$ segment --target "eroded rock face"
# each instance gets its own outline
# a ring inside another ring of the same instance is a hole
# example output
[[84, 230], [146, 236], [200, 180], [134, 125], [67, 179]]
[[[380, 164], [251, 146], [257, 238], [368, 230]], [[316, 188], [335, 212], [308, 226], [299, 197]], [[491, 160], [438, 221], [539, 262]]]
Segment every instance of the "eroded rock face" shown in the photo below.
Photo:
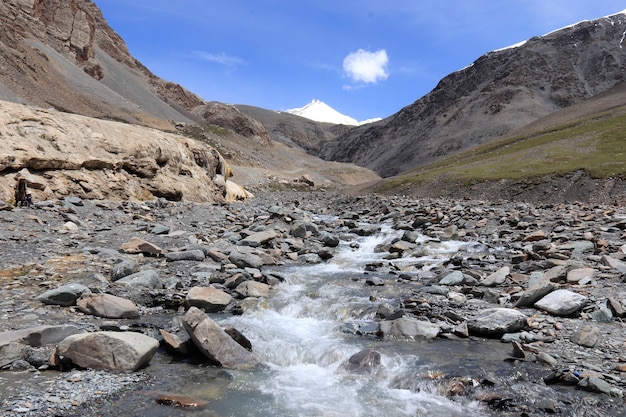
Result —
[[[189, 110], [203, 103], [203, 100], [178, 85], [158, 78], [139, 62], [131, 56], [123, 39], [110, 28], [95, 2], [84, 0], [7, 0], [0, 3], [0, 53], [3, 69], [0, 79], [12, 93], [12, 98], [36, 105], [53, 105], [76, 113], [101, 117], [105, 116], [146, 124], [154, 124], [155, 120], [150, 121], [148, 115], [167, 120], [189, 121], [189, 114], [185, 114], [185, 109]], [[137, 105], [138, 96], [149, 97], [142, 105], [142, 111], [111, 99], [111, 95], [102, 92], [108, 88]], [[143, 82], [137, 83], [128, 77], [127, 92], [112, 80], [121, 74], [131, 75]], [[82, 84], [90, 87], [80, 89], [74, 81], [82, 75]], [[165, 103], [176, 103], [178, 110]], [[129, 90], [135, 90], [135, 94], [127, 95]], [[71, 67], [71, 77], [66, 73]], [[66, 71], [59, 71], [59, 67], [64, 67]]]
[[[181, 136], [147, 128], [63, 113], [52, 110], [44, 110], [0, 101], [0, 134], [3, 139], [0, 143], [0, 173], [12, 173], [20, 170], [27, 177], [34, 200], [43, 200], [72, 195], [84, 198], [103, 199], [145, 200], [160, 197], [175, 201], [184, 199], [202, 202], [224, 201], [227, 190], [218, 186], [212, 179], [218, 175], [226, 175], [232, 171], [227, 163], [216, 150], [206, 144]], [[5, 175], [0, 180], [0, 199], [10, 200], [13, 196], [14, 175]]]

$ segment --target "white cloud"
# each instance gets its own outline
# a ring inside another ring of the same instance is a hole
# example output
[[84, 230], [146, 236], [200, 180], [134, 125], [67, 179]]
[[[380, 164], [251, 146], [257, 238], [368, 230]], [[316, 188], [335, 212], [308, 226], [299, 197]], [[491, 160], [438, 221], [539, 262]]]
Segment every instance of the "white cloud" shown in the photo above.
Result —
[[199, 58], [206, 61], [220, 64], [229, 67], [233, 67], [241, 65], [245, 63], [242, 59], [235, 57], [226, 55], [225, 53], [218, 54], [214, 54], [206, 52], [200, 51], [195, 51], [194, 55]]
[[387, 67], [389, 60], [387, 53], [384, 49], [373, 52], [360, 49], [355, 52], [350, 53], [344, 58], [343, 63], [344, 72], [354, 83], [374, 84], [388, 77]]

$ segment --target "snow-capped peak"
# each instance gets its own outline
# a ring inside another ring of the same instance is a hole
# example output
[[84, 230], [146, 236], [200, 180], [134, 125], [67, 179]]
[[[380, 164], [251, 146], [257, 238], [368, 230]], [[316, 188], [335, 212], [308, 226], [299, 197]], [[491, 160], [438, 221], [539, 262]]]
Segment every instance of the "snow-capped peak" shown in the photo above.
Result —
[[314, 121], [355, 126], [359, 125], [358, 121], [335, 110], [323, 102], [317, 99], [315, 99], [303, 107], [286, 110], [285, 112], [307, 118]]

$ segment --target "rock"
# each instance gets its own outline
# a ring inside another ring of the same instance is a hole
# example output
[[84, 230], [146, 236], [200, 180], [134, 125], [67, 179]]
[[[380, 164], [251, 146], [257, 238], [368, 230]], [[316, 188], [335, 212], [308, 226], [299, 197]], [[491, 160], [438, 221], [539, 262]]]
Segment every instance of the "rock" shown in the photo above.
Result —
[[454, 271], [444, 277], [439, 281], [439, 285], [443, 285], [450, 286], [460, 285], [465, 281], [465, 277], [461, 271]]
[[314, 253], [308, 253], [304, 254], [298, 255], [297, 259], [299, 263], [316, 264], [320, 263], [323, 261], [321, 257], [318, 254]]
[[626, 316], [626, 310], [625, 310], [623, 305], [620, 301], [613, 297], [608, 297], [607, 302], [608, 305], [615, 316], [618, 317], [622, 318]]
[[19, 360], [23, 360], [26, 356], [28, 350], [28, 346], [20, 343], [12, 342], [6, 344], [0, 345], [0, 368], [4, 368], [10, 365]]
[[365, 349], [351, 356], [341, 367], [349, 372], [362, 375], [363, 374], [372, 374], [381, 366], [381, 356], [379, 352], [369, 349]]
[[49, 305], [71, 306], [75, 305], [78, 298], [82, 295], [91, 293], [91, 290], [87, 287], [78, 283], [70, 283], [45, 292], [37, 297], [37, 300]]
[[601, 259], [602, 264], [607, 266], [619, 272], [620, 273], [625, 274], [626, 272], [626, 263], [607, 255], [603, 255]]
[[319, 239], [325, 246], [334, 248], [338, 246], [340, 241], [338, 237], [328, 232], [323, 232], [319, 234]]
[[591, 313], [590, 315], [593, 320], [597, 322], [604, 323], [609, 323], [613, 320], [613, 315], [612, 311], [608, 307], [602, 306], [597, 310]]
[[180, 335], [174, 334], [162, 329], [159, 329], [160, 334], [163, 338], [163, 343], [172, 351], [177, 354], [183, 355], [187, 355], [189, 351], [188, 347], [190, 340], [190, 336], [186, 333], [182, 333], [183, 337]]
[[69, 336], [78, 333], [79, 329], [75, 326], [71, 325], [57, 325], [55, 326], [44, 325], [40, 326], [17, 330], [2, 332], [0, 334], [0, 346], [6, 344], [14, 342], [36, 347], [57, 343]]
[[63, 340], [59, 345], [57, 351], [58, 355], [69, 359], [76, 365], [83, 368], [100, 369], [115, 371], [135, 371], [148, 364], [159, 347], [158, 340], [142, 334], [133, 332], [104, 332], [75, 334]]
[[260, 269], [265, 263], [262, 258], [258, 255], [253, 253], [241, 252], [236, 250], [229, 253], [229, 260], [239, 268], [246, 268], [248, 267]]
[[586, 325], [581, 329], [575, 332], [571, 337], [571, 341], [581, 346], [592, 348], [598, 345], [601, 336], [598, 328], [594, 326]]
[[396, 339], [408, 339], [413, 340], [417, 338], [424, 338], [431, 339], [437, 337], [441, 329], [438, 325], [429, 322], [407, 317], [403, 317], [390, 321], [381, 321], [379, 329], [385, 339], [389, 338]]
[[82, 312], [104, 318], [136, 318], [140, 316], [138, 307], [130, 300], [109, 294], [86, 294], [77, 301], [77, 306]]
[[197, 286], [190, 289], [186, 297], [187, 306], [196, 307], [210, 313], [222, 311], [225, 309], [232, 300], [232, 296], [222, 290], [212, 287], [203, 287]]
[[486, 277], [485, 279], [479, 282], [479, 285], [490, 287], [502, 284], [506, 281], [506, 279], [510, 272], [510, 268], [508, 266], [504, 266], [495, 272]]
[[500, 336], [506, 333], [519, 331], [527, 327], [527, 317], [522, 313], [516, 310], [507, 308], [489, 308], [479, 312], [468, 320], [468, 328], [470, 332], [478, 335], [491, 336]]
[[163, 286], [161, 279], [156, 271], [152, 270], [143, 270], [145, 271], [140, 271], [120, 279], [115, 282], [135, 287], [144, 287], [154, 289], [162, 288]]
[[569, 316], [581, 310], [588, 302], [587, 298], [577, 293], [567, 290], [561, 289], [552, 292], [542, 298], [534, 304], [535, 307], [557, 316]]
[[137, 262], [131, 259], [127, 259], [114, 265], [111, 271], [111, 280], [115, 282], [120, 279], [132, 274], [136, 272], [137, 266]]
[[371, 277], [367, 277], [365, 281], [366, 285], [371, 286], [384, 286], [385, 283], [383, 279], [379, 277], [373, 277], [369, 276]]
[[577, 283], [585, 279], [592, 279], [594, 276], [596, 271], [592, 268], [579, 268], [570, 270], [567, 274], [566, 281], [569, 283]]
[[256, 356], [237, 343], [216, 323], [212, 320], [204, 313], [196, 307], [191, 307], [184, 316], [183, 321], [183, 325], [189, 334], [196, 347], [208, 358], [226, 368], [232, 369], [249, 368], [255, 366], [258, 362]]
[[228, 327], [223, 330], [235, 341], [244, 348], [249, 351], [252, 351], [252, 345], [249, 339], [248, 339], [240, 332], [236, 329], [232, 327]]
[[173, 394], [165, 393], [161, 393], [155, 400], [157, 404], [162, 405], [178, 407], [185, 408], [200, 408], [205, 406], [209, 404], [209, 401], [191, 397]]
[[609, 383], [602, 379], [597, 377], [591, 377], [581, 380], [577, 387], [587, 391], [604, 394], [611, 394], [614, 387]]
[[187, 260], [194, 261], [202, 261], [205, 259], [205, 255], [202, 250], [196, 249], [197, 250], [180, 251], [174, 252], [170, 252], [165, 255], [166, 261], [170, 262]]
[[270, 286], [264, 283], [259, 282], [250, 280], [247, 280], [238, 285], [235, 289], [235, 292], [243, 297], [268, 297], [270, 290]]
[[244, 246], [257, 247], [264, 246], [269, 242], [281, 236], [277, 230], [271, 229], [272, 230], [261, 231], [250, 235], [238, 242], [238, 245]]
[[150, 231], [151, 234], [157, 235], [168, 234], [170, 231], [170, 227], [163, 225], [159, 224], [155, 224]]
[[158, 246], [137, 237], [133, 237], [128, 241], [124, 243], [120, 246], [120, 252], [130, 254], [142, 254], [150, 256], [160, 256], [163, 254], [163, 250]]
[[290, 234], [295, 237], [301, 238], [305, 238], [307, 234], [307, 229], [305, 225], [300, 222], [295, 224], [290, 228]]
[[524, 291], [515, 304], [516, 307], [523, 307], [530, 306], [534, 304], [539, 300], [557, 288], [556, 284], [553, 283], [547, 279], [541, 279], [531, 284], [525, 291]]

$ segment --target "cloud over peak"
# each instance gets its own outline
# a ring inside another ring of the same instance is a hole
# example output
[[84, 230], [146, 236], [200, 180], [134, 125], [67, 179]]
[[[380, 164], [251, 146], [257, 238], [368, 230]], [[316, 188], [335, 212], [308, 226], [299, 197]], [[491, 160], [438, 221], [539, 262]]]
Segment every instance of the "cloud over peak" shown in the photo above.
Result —
[[344, 58], [343, 63], [344, 73], [355, 83], [374, 84], [388, 77], [387, 67], [389, 60], [387, 52], [383, 49], [373, 52], [360, 49], [349, 54]]

